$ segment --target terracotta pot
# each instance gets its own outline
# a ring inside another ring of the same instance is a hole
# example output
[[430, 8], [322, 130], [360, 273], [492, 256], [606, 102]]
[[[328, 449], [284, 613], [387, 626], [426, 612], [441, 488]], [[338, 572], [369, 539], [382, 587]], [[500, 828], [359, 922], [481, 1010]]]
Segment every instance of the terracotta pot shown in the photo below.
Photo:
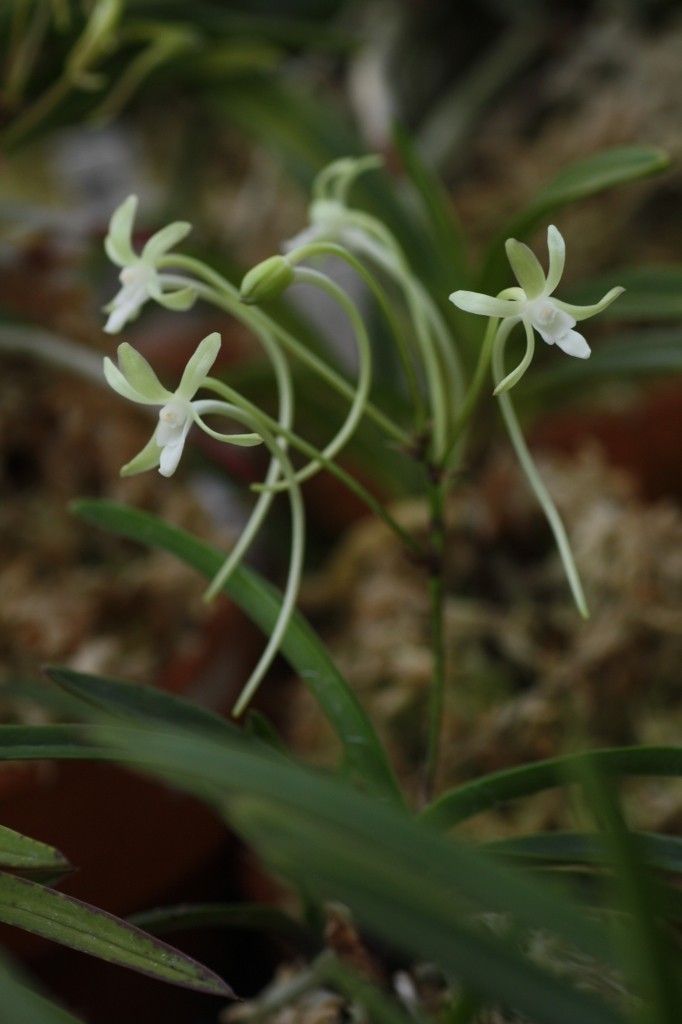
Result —
[[[0, 820], [4, 825], [59, 848], [77, 870], [59, 885], [60, 890], [121, 916], [163, 901], [164, 893], [194, 871], [226, 841], [222, 823], [203, 805], [164, 786], [114, 766], [84, 762], [34, 762], [3, 766], [0, 772]], [[199, 654], [169, 663], [158, 683], [160, 687], [227, 714], [258, 649], [259, 639], [255, 630], [236, 607], [224, 600], [204, 628], [203, 645]], [[52, 944], [16, 929], [3, 929], [0, 941], [15, 953], [33, 958], [44, 953]], [[230, 665], [231, 677], [226, 678], [224, 665]]]

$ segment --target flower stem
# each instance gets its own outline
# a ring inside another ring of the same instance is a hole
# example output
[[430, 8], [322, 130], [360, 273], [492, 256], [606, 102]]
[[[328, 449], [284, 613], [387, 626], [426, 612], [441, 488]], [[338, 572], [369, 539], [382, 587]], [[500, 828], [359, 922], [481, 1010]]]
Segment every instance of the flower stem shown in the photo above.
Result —
[[[358, 355], [359, 366], [356, 390], [347, 417], [333, 439], [325, 446], [322, 453], [327, 460], [331, 460], [343, 447], [354, 433], [366, 408], [371, 381], [372, 362], [369, 338], [363, 321], [355, 305], [341, 288], [325, 275], [313, 269], [297, 267], [295, 273], [295, 280], [321, 289], [339, 304], [348, 318], [354, 331]], [[295, 474], [295, 478], [299, 483], [311, 477], [322, 467], [320, 462], [314, 459]], [[273, 485], [272, 489], [281, 490], [281, 485]]]
[[317, 461], [369, 507], [406, 545], [411, 552], [418, 557], [423, 557], [424, 553], [419, 543], [361, 483], [334, 462], [326, 458], [321, 451], [264, 413], [256, 406], [244, 398], [228, 385], [214, 378], [208, 377], [204, 381], [204, 386], [225, 398], [228, 402], [241, 402], [243, 408], [259, 416], [273, 434], [280, 436], [305, 455]]
[[[273, 457], [278, 460], [283, 474], [289, 485], [288, 492], [291, 517], [291, 540], [288, 577], [277, 619], [266, 646], [243, 688], [232, 710], [232, 715], [237, 718], [243, 713], [276, 656], [296, 605], [302, 573], [305, 543], [305, 512], [300, 488], [296, 482], [292, 465], [285, 451], [270, 431], [263, 415], [252, 411], [248, 402], [237, 394], [233, 404], [218, 402], [195, 402], [195, 408], [205, 404], [207, 413], [214, 412], [231, 416], [251, 427], [259, 433]], [[203, 431], [221, 441], [224, 435], [210, 428], [198, 414], [196, 418]]]
[[332, 256], [341, 259], [356, 272], [363, 282], [370, 290], [379, 307], [391, 333], [395, 338], [398, 355], [405, 378], [411, 407], [415, 414], [415, 433], [419, 433], [423, 425], [424, 413], [424, 404], [418, 379], [401, 322], [394, 312], [385, 290], [374, 275], [368, 269], [363, 262], [355, 257], [346, 247], [333, 242], [317, 241], [302, 246], [288, 254], [289, 260], [297, 262], [316, 256]]
[[[581, 581], [573, 556], [563, 522], [551, 496], [538, 472], [526, 443], [509, 395], [506, 391], [497, 395], [503, 418], [518, 459], [533, 491], [547, 519], [554, 536], [558, 551], [578, 610], [583, 618], [589, 618], [589, 612]], [[505, 379], [504, 353], [505, 345], [510, 332], [504, 329], [504, 322], [495, 338], [492, 355], [493, 376], [497, 387]]]
[[[263, 330], [270, 331], [293, 356], [323, 379], [336, 391], [352, 401], [355, 394], [355, 388], [323, 360], [310, 351], [289, 332], [260, 309], [243, 304], [235, 287], [226, 279], [198, 259], [174, 253], [159, 260], [159, 266], [176, 266], [185, 268], [208, 282], [208, 287], [198, 282], [185, 281], [186, 285], [192, 282], [201, 296], [229, 312], [248, 327], [256, 331]], [[406, 446], [410, 443], [410, 435], [368, 400], [365, 411], [367, 416], [388, 435], [400, 444]]]

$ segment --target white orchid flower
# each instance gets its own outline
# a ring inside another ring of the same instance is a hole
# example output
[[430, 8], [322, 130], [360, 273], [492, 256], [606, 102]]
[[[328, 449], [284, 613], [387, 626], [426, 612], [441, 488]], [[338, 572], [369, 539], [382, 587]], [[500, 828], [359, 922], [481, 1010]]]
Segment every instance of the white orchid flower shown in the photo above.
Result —
[[[162, 476], [170, 477], [178, 466], [187, 436], [193, 423], [210, 434], [210, 430], [204, 423], [202, 416], [214, 412], [221, 412], [226, 404], [208, 400], [195, 400], [196, 393], [202, 386], [218, 354], [221, 343], [220, 335], [214, 332], [202, 340], [187, 364], [177, 389], [172, 393], [163, 386], [147, 360], [129, 344], [123, 343], [118, 348], [119, 367], [108, 356], [104, 360], [104, 374], [108, 383], [117, 393], [136, 403], [161, 407], [156, 428], [148, 443], [121, 471], [121, 476], [129, 476], [157, 467]], [[261, 443], [261, 436], [253, 433], [222, 435], [222, 439], [238, 445], [249, 446]]]
[[293, 237], [284, 243], [282, 247], [285, 253], [316, 242], [332, 242], [340, 244], [350, 249], [363, 248], [376, 244], [373, 234], [373, 220], [360, 211], [349, 208], [347, 204], [348, 191], [358, 176], [381, 166], [383, 161], [378, 156], [371, 155], [357, 158], [342, 158], [327, 165], [317, 176], [313, 185], [313, 199], [308, 210], [308, 225]]
[[116, 210], [112, 216], [104, 245], [107, 254], [113, 263], [122, 268], [119, 277], [122, 286], [114, 298], [105, 308], [109, 315], [104, 330], [108, 333], [118, 333], [125, 324], [136, 318], [145, 302], [150, 298], [168, 308], [175, 310], [187, 310], [197, 298], [194, 289], [176, 276], [164, 273], [158, 269], [158, 262], [170, 249], [187, 236], [192, 226], [186, 222], [173, 222], [157, 232], [147, 241], [139, 255], [134, 250], [132, 244], [133, 225], [138, 201], [136, 196], [130, 195]]
[[604, 310], [625, 290], [621, 287], [612, 288], [598, 303], [585, 306], [573, 305], [555, 298], [553, 294], [562, 279], [565, 261], [565, 241], [555, 225], [549, 225], [547, 233], [549, 259], [548, 272], [546, 276], [536, 256], [528, 246], [514, 239], [508, 239], [506, 243], [507, 256], [520, 287], [506, 290], [504, 298], [463, 290], [455, 291], [449, 298], [459, 309], [493, 318], [503, 318], [509, 328], [516, 322], [523, 322], [528, 330], [533, 328], [548, 345], [555, 344], [568, 355], [583, 359], [589, 357], [591, 350], [584, 336], [574, 329], [576, 323], [596, 315]]

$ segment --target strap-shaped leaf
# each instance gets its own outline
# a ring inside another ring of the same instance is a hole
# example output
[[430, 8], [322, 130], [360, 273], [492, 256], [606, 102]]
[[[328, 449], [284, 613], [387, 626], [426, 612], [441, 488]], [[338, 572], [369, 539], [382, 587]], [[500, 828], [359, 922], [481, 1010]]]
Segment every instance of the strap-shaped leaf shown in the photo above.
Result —
[[81, 727], [76, 725], [48, 725], [42, 726], [0, 725], [0, 762], [46, 760], [50, 759], [63, 760], [111, 760], [110, 755], [104, 750], [86, 740]]
[[[397, 801], [402, 800], [386, 755], [370, 722], [354, 694], [332, 661], [326, 649], [304, 618], [297, 612], [292, 618], [282, 644], [283, 654], [315, 697], [343, 744], [346, 767], [362, 785]], [[110, 501], [82, 501], [75, 504], [75, 511], [85, 519], [111, 531], [149, 546], [169, 551], [211, 580], [224, 562], [224, 555], [181, 530], [165, 523], [155, 516]], [[281, 595], [275, 588], [247, 567], [239, 565], [223, 589], [266, 634], [274, 627], [281, 603]]]
[[[608, 852], [599, 833], [547, 832], [502, 839], [485, 844], [488, 851], [521, 861], [563, 864], [603, 864]], [[633, 840], [637, 842], [643, 861], [653, 867], [663, 871], [682, 874], [682, 839], [654, 833], [633, 833]]]
[[510, 914], [520, 925], [549, 930], [603, 961], [618, 963], [606, 929], [587, 918], [556, 891], [490, 859], [481, 851], [447, 839], [389, 804], [363, 794], [341, 782], [238, 746], [185, 732], [95, 728], [92, 736], [120, 751], [119, 758], [168, 779], [175, 778], [182, 787], [197, 793], [222, 791], [227, 816], [254, 844], [258, 852], [283, 876], [321, 899], [332, 898], [347, 904], [363, 927], [409, 954], [432, 960], [488, 997], [518, 1008], [540, 1024], [622, 1024], [618, 1015], [594, 998], [575, 991], [570, 985], [526, 960], [513, 946], [485, 928], [474, 925], [477, 914], [493, 911]]
[[214, 973], [181, 952], [112, 915], [66, 895], [24, 879], [0, 873], [0, 920], [109, 962], [133, 969], [162, 981], [199, 991], [229, 998], [234, 996], [229, 986]]
[[555, 361], [546, 369], [528, 376], [524, 382], [525, 395], [534, 397], [539, 393], [561, 390], [562, 394], [569, 395], [571, 387], [584, 386], [611, 378], [630, 376], [663, 375], [682, 372], [682, 327], [645, 330], [625, 333], [594, 348], [590, 359]]
[[525, 238], [543, 221], [557, 210], [571, 203], [594, 195], [613, 187], [650, 176], [665, 170], [670, 161], [666, 153], [657, 147], [645, 146], [623, 146], [599, 152], [566, 167], [543, 189], [539, 191], [526, 209], [504, 228], [491, 245], [481, 277], [480, 290], [494, 294], [509, 283], [509, 270], [505, 259], [504, 244], [509, 237]]
[[208, 903], [171, 905], [137, 913], [129, 918], [129, 922], [155, 935], [163, 935], [175, 931], [199, 928], [231, 928], [251, 930], [277, 935], [292, 940], [295, 945], [306, 950], [314, 948], [313, 938], [310, 932], [291, 916], [275, 907], [256, 903]]
[[207, 709], [186, 700], [164, 692], [154, 687], [96, 676], [57, 666], [45, 668], [47, 675], [65, 691], [90, 706], [127, 719], [131, 718], [143, 721], [156, 721], [178, 726], [193, 726], [206, 729], [212, 733], [220, 735], [226, 732], [235, 733], [237, 728], [223, 718]]
[[16, 966], [9, 964], [4, 958], [0, 958], [0, 1005], [3, 1024], [83, 1024], [65, 1010], [51, 1002], [33, 990], [24, 979], [23, 974]]
[[[519, 767], [498, 771], [464, 784], [442, 795], [421, 813], [423, 820], [442, 829], [447, 829], [472, 816], [507, 800], [528, 796], [546, 789], [564, 785], [568, 782], [572, 770], [580, 764], [585, 755], [579, 754], [554, 758]], [[593, 751], [591, 755], [598, 769], [615, 775], [674, 776], [682, 775], [682, 747], [665, 747], [644, 746], [627, 748], [607, 748]]]
[[585, 282], [566, 291], [562, 296], [569, 302], [590, 305], [618, 284], [625, 290], [616, 303], [608, 307], [599, 315], [604, 319], [648, 321], [671, 320], [682, 320], [682, 265], [662, 265], [621, 269]]
[[44, 875], [55, 876], [71, 870], [71, 865], [61, 852], [49, 845], [21, 834], [0, 824], [0, 868], [15, 871], [23, 875]]

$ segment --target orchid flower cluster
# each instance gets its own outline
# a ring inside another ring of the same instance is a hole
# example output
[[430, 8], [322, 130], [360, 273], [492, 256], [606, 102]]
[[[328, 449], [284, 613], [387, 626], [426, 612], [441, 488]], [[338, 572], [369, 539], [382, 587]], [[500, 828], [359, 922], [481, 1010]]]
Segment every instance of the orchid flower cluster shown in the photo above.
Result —
[[[220, 378], [210, 376], [220, 349], [220, 335], [212, 333], [199, 344], [174, 392], [165, 387], [142, 355], [125, 342], [118, 348], [118, 367], [108, 358], [103, 362], [106, 380], [123, 398], [158, 409], [158, 421], [147, 445], [120, 470], [124, 476], [155, 468], [166, 478], [175, 472], [193, 425], [225, 444], [267, 447], [271, 460], [246, 525], [208, 591], [210, 597], [220, 590], [248, 551], [277, 493], [286, 493], [290, 503], [292, 538], [288, 577], [279, 617], [259, 662], [234, 708], [237, 715], [245, 708], [275, 656], [295, 606], [302, 572], [305, 524], [300, 484], [323, 469], [335, 474], [388, 523], [419, 554], [418, 544], [368, 490], [338, 465], [336, 459], [366, 417], [392, 442], [423, 461], [428, 474], [434, 524], [441, 522], [445, 494], [460, 460], [465, 432], [475, 410], [487, 369], [492, 366], [494, 388], [513, 446], [552, 529], [578, 609], [587, 616], [587, 605], [563, 523], [529, 453], [508, 394], [532, 364], [536, 334], [572, 357], [587, 359], [591, 348], [575, 324], [603, 311], [623, 290], [615, 287], [594, 306], [573, 306], [555, 297], [565, 264], [565, 242], [555, 225], [548, 228], [549, 265], [546, 276], [534, 253], [525, 244], [509, 238], [505, 249], [518, 284], [492, 296], [457, 289], [449, 298], [459, 309], [490, 319], [472, 381], [466, 381], [454, 337], [436, 302], [418, 279], [395, 237], [381, 220], [349, 205], [349, 189], [360, 175], [381, 165], [377, 157], [337, 160], [323, 170], [315, 181], [308, 225], [283, 246], [283, 251], [250, 270], [239, 291], [203, 262], [173, 250], [190, 231], [190, 224], [175, 221], [152, 236], [138, 255], [132, 243], [137, 201], [132, 195], [113, 214], [104, 248], [120, 269], [121, 288], [107, 308], [106, 332], [117, 333], [138, 315], [148, 300], [174, 310], [188, 310], [199, 298], [212, 303], [249, 327], [261, 342], [272, 369], [278, 395], [277, 416], [268, 415]], [[358, 354], [356, 380], [350, 381], [329, 362], [312, 352], [260, 306], [296, 284], [319, 289], [340, 308], [353, 329]], [[413, 420], [407, 428], [372, 402], [373, 352], [365, 320], [354, 302], [329, 273], [309, 264], [336, 259], [349, 263], [374, 298], [392, 334], [403, 375], [403, 389]], [[295, 396], [289, 360], [300, 362], [349, 403], [342, 423], [324, 447], [319, 449], [294, 431]], [[505, 346], [516, 324], [523, 326], [527, 344], [520, 363], [508, 374], [504, 365]], [[206, 420], [218, 416], [241, 425], [241, 432], [219, 432]], [[296, 469], [291, 462], [292, 449], [307, 460]], [[442, 557], [444, 540], [441, 528], [434, 545]]]

